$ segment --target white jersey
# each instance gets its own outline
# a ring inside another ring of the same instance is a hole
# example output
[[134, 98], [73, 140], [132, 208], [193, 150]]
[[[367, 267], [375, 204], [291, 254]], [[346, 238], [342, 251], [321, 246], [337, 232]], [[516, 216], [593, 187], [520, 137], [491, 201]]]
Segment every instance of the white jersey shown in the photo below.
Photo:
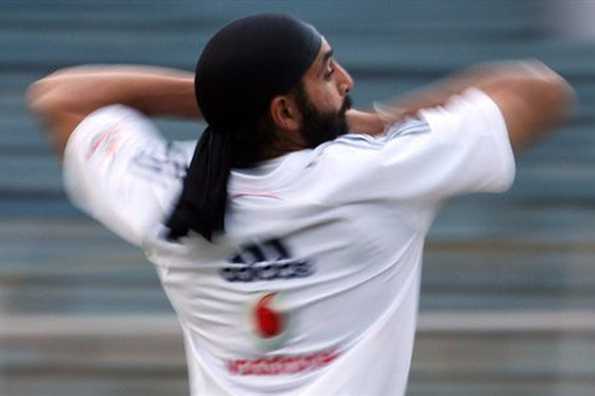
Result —
[[213, 245], [194, 234], [175, 243], [165, 241], [163, 223], [175, 205], [195, 143], [167, 145], [151, 122], [136, 111], [119, 105], [101, 109], [86, 118], [77, 128], [67, 145], [64, 164], [66, 186], [73, 201], [89, 214], [132, 243], [142, 247], [155, 266], [183, 328], [192, 395], [302, 395], [379, 396], [404, 395], [412, 356], [424, 239], [440, 205], [451, 196], [471, 192], [501, 192], [510, 187], [516, 170], [504, 120], [495, 103], [479, 90], [469, 90], [443, 107], [421, 111], [419, 118], [391, 126], [381, 138], [349, 134], [310, 150], [293, 152], [249, 171], [233, 170], [228, 186], [229, 196], [225, 238]]

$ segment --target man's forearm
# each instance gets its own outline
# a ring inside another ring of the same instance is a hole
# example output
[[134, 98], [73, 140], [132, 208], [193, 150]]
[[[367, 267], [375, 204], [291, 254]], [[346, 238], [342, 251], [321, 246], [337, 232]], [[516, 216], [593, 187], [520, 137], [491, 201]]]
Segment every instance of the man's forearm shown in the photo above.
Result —
[[557, 73], [538, 61], [521, 61], [502, 63], [486, 64], [475, 67], [423, 89], [404, 96], [387, 105], [376, 106], [377, 113], [386, 125], [415, 114], [420, 110], [425, 108], [444, 105], [451, 97], [471, 88], [476, 88], [484, 92], [498, 107], [505, 122], [513, 150], [517, 153], [529, 147], [543, 137], [568, 117], [572, 111], [575, 97], [572, 87]]
[[405, 94], [391, 101], [375, 104], [375, 109], [384, 120], [389, 122], [409, 116], [414, 116], [422, 109], [444, 105], [452, 96], [457, 95], [470, 88], [487, 89], [501, 84], [524, 80], [532, 77], [540, 79], [553, 73], [549, 69], [539, 62], [533, 61], [511, 61], [509, 62], [498, 62], [481, 64], [462, 71], [417, 90]]
[[386, 126], [402, 120], [408, 117], [415, 117], [420, 110], [443, 105], [453, 96], [458, 94], [471, 87], [480, 88], [501, 78], [504, 74], [509, 75], [512, 64], [499, 63], [477, 66], [435, 82], [427, 86], [417, 89], [385, 102], [374, 102], [374, 109], [361, 111], [351, 110], [347, 113], [347, 119], [352, 130], [372, 134], [382, 134]]
[[535, 61], [518, 61], [485, 64], [474, 67], [421, 89], [406, 94], [386, 103], [375, 104], [375, 111], [362, 112], [358, 111], [348, 112], [348, 123], [362, 132], [374, 134], [382, 133], [385, 126], [417, 114], [422, 109], [445, 105], [450, 98], [470, 88], [476, 88], [482, 90], [496, 102], [505, 119], [513, 148], [518, 152], [531, 145], [567, 117], [571, 110], [574, 96], [572, 89], [565, 80], [542, 63]]
[[197, 118], [201, 116], [195, 98], [193, 73], [172, 69], [141, 66], [81, 66], [57, 71], [32, 85], [28, 93], [31, 106], [42, 111], [58, 111], [75, 114], [85, 114], [107, 105], [118, 103], [132, 107], [150, 116], [168, 116], [182, 118]]

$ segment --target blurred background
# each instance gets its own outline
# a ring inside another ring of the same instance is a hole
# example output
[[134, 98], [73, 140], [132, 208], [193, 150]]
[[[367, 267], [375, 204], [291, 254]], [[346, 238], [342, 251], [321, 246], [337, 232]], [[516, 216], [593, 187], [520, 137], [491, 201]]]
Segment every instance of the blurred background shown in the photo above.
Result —
[[[1, 0], [0, 11], [0, 396], [61, 395], [124, 396], [188, 395], [185, 362], [176, 318], [160, 287], [154, 269], [140, 253], [73, 208], [64, 197], [58, 164], [48, 149], [37, 122], [27, 113], [23, 95], [29, 83], [60, 67], [91, 63], [126, 63], [159, 65], [190, 69], [209, 36], [233, 18], [264, 11], [288, 12], [314, 23], [335, 48], [337, 58], [357, 81], [353, 95], [357, 106], [369, 106], [373, 100], [386, 99], [480, 61], [538, 57], [562, 73], [575, 86], [580, 100], [576, 117], [556, 135], [519, 159], [516, 184], [510, 193], [498, 196], [478, 195], [455, 200], [443, 211], [432, 229], [426, 251], [419, 325], [408, 395], [502, 395], [595, 396], [595, 10], [595, 0], [563, 0], [133, 0], [21, 1]], [[194, 139], [203, 127], [174, 121], [158, 121], [164, 134], [173, 139]]]

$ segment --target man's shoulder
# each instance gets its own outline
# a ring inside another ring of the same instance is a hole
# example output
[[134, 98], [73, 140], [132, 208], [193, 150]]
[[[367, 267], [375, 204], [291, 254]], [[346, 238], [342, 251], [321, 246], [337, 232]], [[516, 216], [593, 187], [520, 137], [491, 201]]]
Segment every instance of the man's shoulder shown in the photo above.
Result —
[[410, 135], [429, 133], [431, 130], [429, 123], [422, 117], [417, 118], [408, 118], [402, 121], [396, 122], [392, 124], [387, 127], [383, 136], [384, 140], [387, 141], [403, 136]]
[[348, 149], [375, 150], [380, 150], [388, 143], [393, 140], [403, 136], [426, 133], [430, 132], [430, 126], [424, 118], [409, 118], [408, 119], [388, 125], [383, 134], [375, 136], [361, 133], [352, 133], [346, 134], [332, 141], [319, 146], [318, 150], [321, 152], [336, 149], [340, 150], [344, 148]]

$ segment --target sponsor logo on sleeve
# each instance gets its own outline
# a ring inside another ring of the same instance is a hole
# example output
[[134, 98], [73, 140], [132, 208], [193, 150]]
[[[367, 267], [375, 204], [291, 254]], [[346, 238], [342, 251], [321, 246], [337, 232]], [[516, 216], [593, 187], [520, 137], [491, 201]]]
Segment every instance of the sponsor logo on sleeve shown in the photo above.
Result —
[[120, 147], [121, 141], [120, 131], [117, 125], [116, 125], [111, 128], [104, 131], [94, 136], [90, 144], [85, 159], [90, 160], [95, 154], [100, 153], [106, 158], [112, 157]]
[[132, 171], [141, 176], [147, 179], [158, 182], [163, 182], [163, 179], [176, 180], [182, 180], [186, 174], [187, 168], [186, 158], [183, 151], [172, 145], [165, 146], [158, 144], [141, 148], [132, 158]]

